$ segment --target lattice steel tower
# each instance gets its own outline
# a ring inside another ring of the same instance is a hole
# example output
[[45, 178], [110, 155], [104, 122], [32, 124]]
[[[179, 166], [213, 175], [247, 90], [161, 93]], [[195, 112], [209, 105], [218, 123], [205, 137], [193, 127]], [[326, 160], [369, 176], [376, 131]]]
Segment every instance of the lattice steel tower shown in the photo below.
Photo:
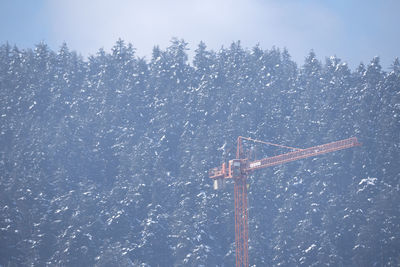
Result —
[[[361, 145], [355, 137], [304, 149], [296, 148], [280, 145], [239, 136], [237, 140], [237, 145], [236, 158], [228, 161], [228, 164], [223, 163], [221, 167], [214, 168], [209, 171], [209, 177], [214, 180], [214, 189], [220, 188], [224, 183], [226, 179], [234, 179], [234, 185], [235, 219], [235, 234], [236, 256], [236, 267], [246, 267], [249, 265], [248, 250], [248, 220], [247, 197], [247, 178], [250, 173], [256, 170], [285, 163], [318, 155], [336, 151], [352, 147]], [[252, 161], [247, 158], [243, 150], [243, 140], [245, 140], [291, 149], [291, 152], [275, 156]]]

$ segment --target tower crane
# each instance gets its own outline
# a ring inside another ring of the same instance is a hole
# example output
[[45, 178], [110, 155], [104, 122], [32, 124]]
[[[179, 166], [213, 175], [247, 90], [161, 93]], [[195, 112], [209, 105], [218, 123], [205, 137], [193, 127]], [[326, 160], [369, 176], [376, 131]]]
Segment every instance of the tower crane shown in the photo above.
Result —
[[[209, 176], [214, 182], [214, 189], [218, 189], [225, 183], [225, 179], [233, 179], [234, 183], [235, 225], [235, 245], [236, 267], [247, 267], [249, 263], [248, 254], [248, 220], [247, 197], [247, 178], [253, 171], [293, 161], [323, 154], [353, 147], [362, 145], [354, 137], [337, 141], [304, 149], [285, 146], [257, 140], [251, 138], [239, 136], [237, 140], [236, 158], [228, 161], [228, 164], [222, 162], [222, 166], [214, 168], [209, 171]], [[258, 160], [251, 160], [247, 158], [243, 150], [243, 140], [255, 142], [291, 149], [291, 152], [281, 154], [276, 156], [268, 157]]]

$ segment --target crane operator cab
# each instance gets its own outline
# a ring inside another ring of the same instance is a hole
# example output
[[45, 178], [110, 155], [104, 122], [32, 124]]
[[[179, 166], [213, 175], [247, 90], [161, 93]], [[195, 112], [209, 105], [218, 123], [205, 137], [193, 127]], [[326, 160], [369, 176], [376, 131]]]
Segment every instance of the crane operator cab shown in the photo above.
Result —
[[229, 177], [232, 178], [239, 178], [242, 174], [242, 164], [243, 164], [242, 160], [239, 159], [229, 160]]

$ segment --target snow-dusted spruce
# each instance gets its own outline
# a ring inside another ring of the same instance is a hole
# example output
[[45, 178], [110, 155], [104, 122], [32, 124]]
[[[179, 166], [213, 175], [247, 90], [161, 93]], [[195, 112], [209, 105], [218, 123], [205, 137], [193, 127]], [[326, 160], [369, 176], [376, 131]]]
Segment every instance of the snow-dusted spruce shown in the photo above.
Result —
[[[233, 157], [236, 137], [240, 135], [295, 146], [301, 144], [307, 147], [356, 135], [363, 144], [362, 148], [275, 167], [257, 174], [258, 179], [249, 179], [250, 226], [249, 233], [250, 266], [396, 266], [400, 264], [399, 251], [400, 244], [399, 189], [400, 170], [399, 159], [400, 64], [397, 58], [388, 70], [383, 70], [377, 57], [353, 70], [338, 58], [332, 57], [321, 63], [311, 51], [302, 66], [297, 66], [291, 59], [288, 51], [278, 49], [262, 50], [259, 46], [247, 50], [237, 42], [218, 51], [210, 51], [202, 42], [194, 52], [193, 63], [188, 63], [187, 44], [175, 38], [167, 49], [154, 48], [152, 58], [137, 58], [134, 47], [119, 40], [109, 53], [103, 50], [85, 60], [64, 44], [57, 52], [42, 43], [31, 49], [20, 50], [7, 44], [0, 45], [0, 266], [234, 266], [234, 228], [231, 190], [214, 192], [206, 171], [223, 160]], [[270, 151], [258, 150], [260, 157], [268, 155]]]

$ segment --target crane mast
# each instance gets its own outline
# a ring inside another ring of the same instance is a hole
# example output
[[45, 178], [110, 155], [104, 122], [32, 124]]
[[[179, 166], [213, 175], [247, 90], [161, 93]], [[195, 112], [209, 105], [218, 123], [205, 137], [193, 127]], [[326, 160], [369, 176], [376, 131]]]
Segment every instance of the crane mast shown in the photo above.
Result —
[[235, 180], [234, 183], [235, 222], [235, 245], [236, 250], [235, 254], [236, 258], [236, 265], [241, 266], [248, 266], [248, 220], [247, 197], [247, 174], [242, 172], [241, 167], [241, 163], [240, 159], [244, 158], [242, 138], [238, 136], [237, 145], [236, 157], [240, 161], [232, 161], [232, 175]]
[[[239, 136], [237, 142], [236, 158], [228, 161], [228, 165], [224, 162], [221, 167], [214, 168], [209, 171], [209, 177], [214, 180], [214, 189], [219, 189], [224, 183], [226, 179], [234, 179], [235, 225], [235, 245], [236, 267], [246, 267], [249, 265], [248, 252], [248, 220], [247, 197], [247, 178], [250, 173], [256, 170], [289, 162], [310, 157], [362, 145], [354, 137], [337, 141], [304, 149], [295, 148], [252, 139], [251, 138]], [[243, 151], [243, 145], [242, 140], [246, 140], [271, 145], [292, 149], [294, 151], [275, 156], [252, 161], [246, 158]]]

